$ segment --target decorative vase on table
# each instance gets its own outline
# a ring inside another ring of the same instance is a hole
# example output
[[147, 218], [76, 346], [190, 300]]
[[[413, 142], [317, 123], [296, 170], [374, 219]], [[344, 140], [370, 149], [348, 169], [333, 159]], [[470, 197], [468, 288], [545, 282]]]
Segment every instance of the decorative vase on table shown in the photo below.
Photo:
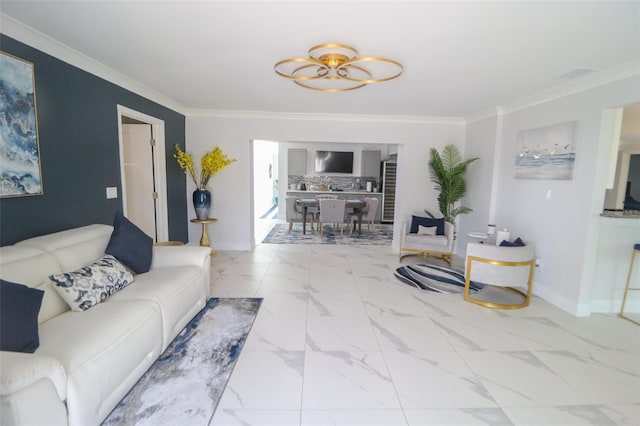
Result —
[[205, 220], [209, 218], [209, 213], [211, 205], [211, 194], [209, 190], [203, 188], [199, 188], [194, 191], [193, 196], [193, 203], [197, 219], [200, 220]]

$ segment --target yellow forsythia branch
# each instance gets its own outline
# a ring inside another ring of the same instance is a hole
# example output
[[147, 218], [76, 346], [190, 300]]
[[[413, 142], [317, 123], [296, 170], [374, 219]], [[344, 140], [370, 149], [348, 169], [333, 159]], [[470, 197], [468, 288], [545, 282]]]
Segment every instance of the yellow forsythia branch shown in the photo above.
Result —
[[237, 160], [235, 159], [230, 159], [222, 151], [219, 147], [215, 147], [212, 151], [206, 152], [204, 156], [201, 159], [201, 170], [197, 179], [197, 175], [193, 165], [193, 161], [191, 155], [186, 153], [176, 144], [175, 147], [176, 152], [174, 156], [180, 168], [191, 177], [198, 188], [205, 188], [210, 178], [223, 168]]

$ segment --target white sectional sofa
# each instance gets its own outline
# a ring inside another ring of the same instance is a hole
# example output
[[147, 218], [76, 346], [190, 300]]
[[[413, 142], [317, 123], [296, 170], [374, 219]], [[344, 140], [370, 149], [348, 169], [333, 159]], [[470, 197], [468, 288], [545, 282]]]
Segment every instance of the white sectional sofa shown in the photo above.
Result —
[[113, 227], [106, 225], [91, 225], [21, 241], [15, 245], [0, 247], [0, 279], [45, 290], [38, 318], [40, 347], [33, 353], [0, 351], [0, 425], [99, 425], [188, 322], [205, 306], [210, 286], [210, 249], [197, 246], [154, 246], [151, 269], [147, 272], [135, 275], [133, 282], [101, 303], [83, 312], [72, 311], [54, 288], [48, 276], [75, 270], [89, 264], [104, 255]]

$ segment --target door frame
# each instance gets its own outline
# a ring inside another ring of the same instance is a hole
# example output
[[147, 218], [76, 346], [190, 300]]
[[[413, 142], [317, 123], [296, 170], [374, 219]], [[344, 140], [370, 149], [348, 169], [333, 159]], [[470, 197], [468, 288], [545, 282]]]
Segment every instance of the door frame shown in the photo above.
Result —
[[120, 167], [121, 181], [123, 214], [127, 216], [126, 185], [124, 162], [124, 154], [122, 120], [123, 116], [131, 118], [151, 125], [153, 138], [155, 139], [155, 148], [153, 151], [154, 183], [157, 195], [156, 204], [156, 237], [158, 242], [168, 241], [168, 219], [166, 173], [165, 138], [165, 124], [163, 120], [148, 115], [121, 105], [117, 105], [117, 115], [119, 146]]

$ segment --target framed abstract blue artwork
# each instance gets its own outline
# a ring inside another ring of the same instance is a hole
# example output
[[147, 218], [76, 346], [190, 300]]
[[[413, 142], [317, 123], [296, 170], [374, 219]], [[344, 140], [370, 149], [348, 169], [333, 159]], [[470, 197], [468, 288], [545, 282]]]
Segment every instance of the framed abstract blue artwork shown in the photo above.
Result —
[[33, 64], [4, 52], [0, 52], [0, 198], [9, 197], [39, 195], [43, 193], [39, 144], [38, 136], [34, 68]]

